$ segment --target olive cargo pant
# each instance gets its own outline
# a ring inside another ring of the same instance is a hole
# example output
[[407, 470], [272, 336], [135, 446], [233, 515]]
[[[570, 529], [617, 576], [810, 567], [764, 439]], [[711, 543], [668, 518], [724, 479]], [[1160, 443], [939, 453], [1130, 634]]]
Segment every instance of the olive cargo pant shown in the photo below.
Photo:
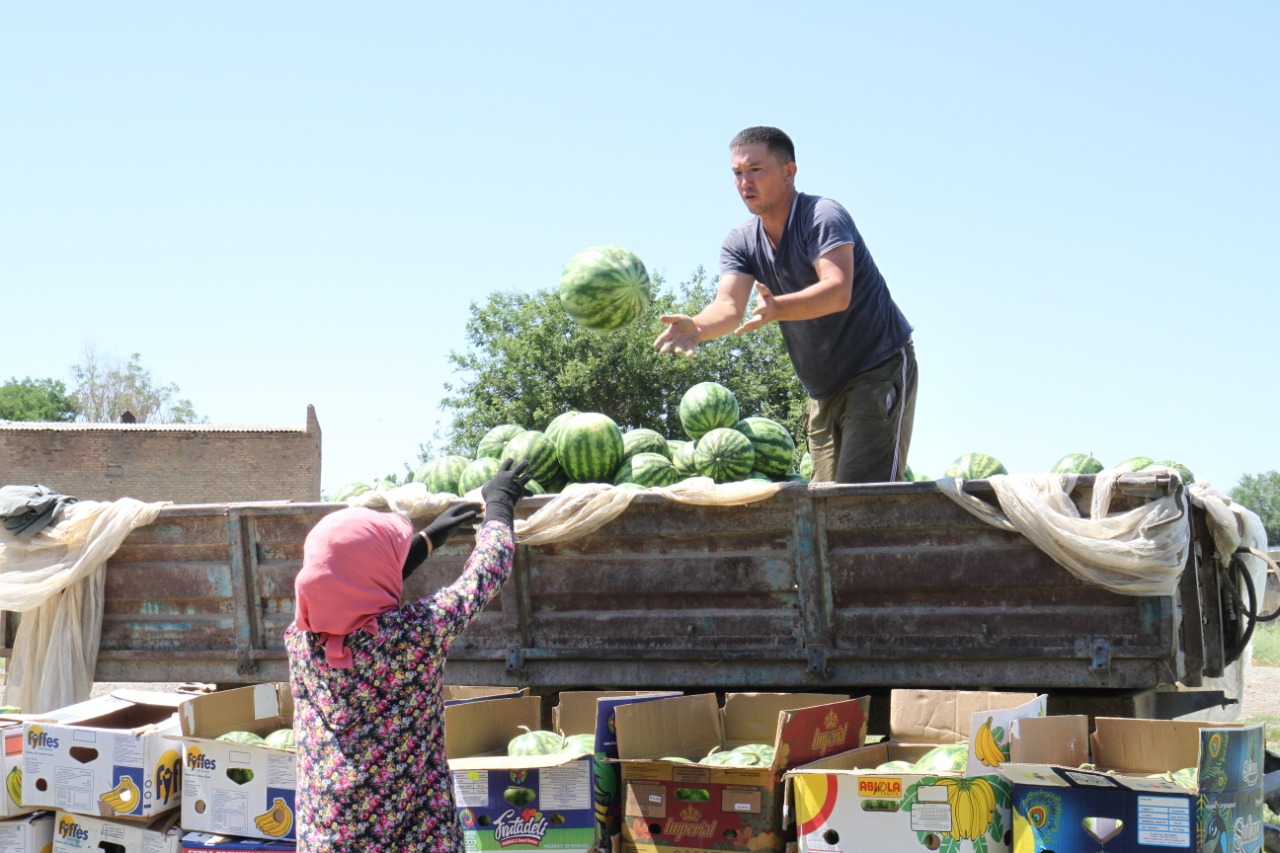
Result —
[[845, 483], [890, 482], [903, 479], [912, 432], [917, 388], [917, 366], [913, 346], [910, 341], [904, 348], [884, 362], [852, 378], [845, 386], [821, 400], [810, 399], [806, 413], [809, 448], [813, 464], [812, 481]]

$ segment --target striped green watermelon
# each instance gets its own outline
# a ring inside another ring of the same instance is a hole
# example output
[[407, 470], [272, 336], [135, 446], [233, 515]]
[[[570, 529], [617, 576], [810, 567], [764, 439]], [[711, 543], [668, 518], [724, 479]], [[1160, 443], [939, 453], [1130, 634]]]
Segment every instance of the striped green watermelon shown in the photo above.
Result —
[[798, 471], [793, 471], [786, 474], [781, 480], [783, 482], [796, 482], [807, 483], [810, 481], [805, 476]]
[[225, 733], [217, 737], [216, 740], [220, 741], [247, 744], [261, 745], [265, 743], [265, 739], [261, 736], [252, 732], [241, 730], [233, 730]]
[[1136, 472], [1154, 463], [1154, 460], [1149, 457], [1141, 456], [1136, 456], [1128, 458], [1117, 463], [1111, 467], [1121, 472]]
[[660, 454], [670, 460], [671, 452], [667, 440], [661, 434], [654, 430], [645, 428], [637, 428], [626, 431], [623, 435], [624, 451], [623, 455], [625, 459], [642, 452], [648, 452]]
[[688, 440], [676, 439], [667, 439], [668, 454], [669, 458], [674, 459], [676, 452], [682, 447], [690, 443]]
[[755, 469], [771, 478], [784, 476], [792, 468], [795, 451], [795, 442], [788, 430], [781, 424], [769, 418], [756, 416], [742, 419], [734, 427], [751, 441], [755, 454]]
[[1146, 468], [1150, 468], [1156, 466], [1160, 466], [1173, 469], [1177, 471], [1184, 485], [1192, 485], [1195, 481], [1194, 474], [1184, 465], [1179, 462], [1168, 460], [1157, 462]]
[[533, 495], [537, 495], [546, 494], [546, 490], [543, 486], [539, 484], [537, 480], [531, 479], [526, 482], [525, 486], [529, 493]]
[[458, 494], [464, 495], [482, 486], [499, 472], [500, 463], [498, 459], [491, 457], [480, 457], [468, 464], [459, 475], [458, 488]]
[[735, 427], [739, 419], [739, 406], [735, 395], [727, 387], [715, 382], [700, 382], [688, 389], [682, 397], [679, 406], [679, 415], [683, 428], [690, 438], [696, 441], [712, 429]]
[[806, 450], [803, 454], [799, 466], [799, 474], [807, 481], [812, 481], [813, 465], [811, 453]]
[[372, 487], [367, 483], [361, 482], [351, 482], [339, 488], [331, 499], [334, 502], [347, 502], [352, 498], [371, 490]]
[[683, 443], [673, 454], [672, 462], [679, 475], [683, 479], [699, 476], [697, 465], [695, 460], [696, 442], [688, 441]]
[[559, 753], [564, 749], [566, 742], [566, 737], [558, 732], [546, 730], [532, 730], [527, 726], [521, 725], [517, 727], [525, 731], [508, 742], [507, 756], [519, 757], [537, 755], [550, 755]]
[[673, 484], [681, 478], [673, 463], [662, 454], [649, 452], [640, 452], [623, 461], [615, 475], [614, 484], [635, 483], [644, 487], [665, 487]]
[[774, 478], [758, 470], [752, 470], [744, 480], [760, 480], [762, 481], [773, 482]]
[[916, 482], [929, 481], [931, 478], [926, 475], [914, 473], [909, 464], [904, 469], [903, 479], [907, 482]]
[[1104, 469], [1102, 463], [1090, 454], [1082, 453], [1072, 453], [1066, 455], [1057, 461], [1050, 470], [1050, 473], [1061, 474], [1069, 473], [1086, 474], [1095, 474]]
[[981, 453], [969, 453], [958, 458], [945, 470], [945, 476], [949, 478], [976, 479], [983, 479], [991, 476], [1007, 474], [1007, 469], [997, 458]]
[[547, 437], [554, 443], [557, 441], [564, 424], [575, 415], [581, 413], [575, 409], [570, 409], [553, 418], [546, 426], [544, 432]]
[[578, 414], [567, 420], [556, 442], [556, 448], [561, 467], [572, 481], [611, 483], [623, 457], [623, 441], [621, 432], [614, 421], [605, 414], [588, 412]]
[[562, 275], [559, 292], [560, 300], [566, 311], [579, 325], [596, 330], [613, 330], [634, 322], [647, 310], [652, 298], [652, 284], [644, 265], [634, 253], [616, 246], [593, 246], [573, 256], [567, 263]]
[[482, 437], [477, 446], [476, 458], [489, 457], [501, 460], [502, 451], [508, 441], [525, 430], [520, 425], [508, 424], [499, 425], [491, 429]]
[[562, 492], [569, 481], [568, 477], [561, 468], [557, 476], [552, 482], [542, 484], [547, 494], [556, 494]]
[[264, 738], [265, 745], [271, 747], [291, 751], [295, 749], [295, 743], [294, 730], [291, 728], [283, 728], [273, 731]]
[[614, 487], [618, 489], [640, 491], [645, 491], [648, 487], [642, 485], [634, 482], [623, 482], [621, 483], [615, 483]]
[[501, 460], [511, 459], [516, 464], [525, 460], [529, 463], [528, 472], [532, 478], [542, 482], [551, 482], [556, 479], [560, 471], [555, 445], [543, 432], [535, 430], [526, 430], [511, 438], [502, 451]]
[[461, 473], [472, 460], [458, 455], [447, 455], [428, 462], [415, 473], [414, 481], [424, 484], [430, 493], [438, 493], [461, 494], [458, 490], [458, 481]]
[[711, 477], [716, 483], [724, 483], [746, 479], [753, 469], [755, 452], [750, 439], [734, 428], [715, 428], [703, 435], [697, 442], [693, 459], [699, 475]]

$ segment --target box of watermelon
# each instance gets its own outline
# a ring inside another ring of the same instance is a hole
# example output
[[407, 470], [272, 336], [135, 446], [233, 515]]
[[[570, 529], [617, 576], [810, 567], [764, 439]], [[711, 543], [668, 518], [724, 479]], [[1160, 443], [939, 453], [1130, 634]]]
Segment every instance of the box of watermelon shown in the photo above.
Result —
[[293, 706], [289, 683], [266, 683], [191, 697], [179, 706], [183, 742], [182, 825], [185, 830], [224, 834], [268, 840], [288, 841], [296, 838], [296, 771], [292, 736]]
[[540, 696], [490, 699], [445, 707], [446, 748], [459, 818], [467, 851], [539, 849], [548, 850], [584, 850], [597, 846], [597, 828], [593, 794], [593, 737], [569, 739], [561, 733], [542, 728]]
[[621, 853], [672, 853], [695, 849], [740, 849], [755, 851], [782, 851], [788, 840], [784, 817], [783, 775], [788, 768], [862, 745], [865, 738], [869, 696], [856, 699], [830, 694], [748, 693], [727, 695], [721, 708], [714, 694], [702, 694], [622, 706], [616, 712], [622, 807]]
[[889, 739], [793, 768], [785, 779], [800, 853], [835, 853], [853, 846], [889, 850], [919, 847], [951, 853], [972, 848], [994, 853], [1010, 850], [1010, 782], [999, 771], [1008, 759], [1009, 732], [1016, 720], [1044, 715], [1047, 696], [1030, 693], [1001, 693], [982, 691], [894, 690], [891, 694]]

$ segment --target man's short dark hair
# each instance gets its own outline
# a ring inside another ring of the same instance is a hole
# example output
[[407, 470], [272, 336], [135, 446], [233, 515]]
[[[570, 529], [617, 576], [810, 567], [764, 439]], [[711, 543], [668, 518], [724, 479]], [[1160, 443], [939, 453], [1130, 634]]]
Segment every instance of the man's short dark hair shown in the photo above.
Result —
[[741, 131], [733, 139], [730, 144], [731, 148], [746, 145], [764, 143], [766, 150], [783, 164], [795, 162], [795, 150], [792, 141], [787, 134], [778, 128], [766, 126], [754, 126]]

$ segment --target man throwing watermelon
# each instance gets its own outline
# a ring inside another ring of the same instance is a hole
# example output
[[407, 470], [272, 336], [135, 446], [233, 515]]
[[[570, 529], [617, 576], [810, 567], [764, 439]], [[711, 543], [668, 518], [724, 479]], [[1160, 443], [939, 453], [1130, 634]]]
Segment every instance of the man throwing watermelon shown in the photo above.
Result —
[[[755, 126], [741, 131], [730, 143], [732, 168], [738, 192], [754, 217], [730, 231], [721, 248], [721, 273], [715, 299], [695, 316], [665, 315], [659, 318], [667, 326], [653, 345], [661, 352], [691, 355], [698, 344], [731, 333], [744, 334], [777, 320], [794, 368], [810, 399], [806, 415], [814, 481], [852, 483], [902, 480], [913, 424], [918, 371], [911, 339], [912, 328], [895, 302], [848, 212], [835, 200], [796, 192], [794, 181], [797, 169], [792, 141], [781, 129]], [[742, 323], [753, 289], [757, 295], [753, 313]]]

